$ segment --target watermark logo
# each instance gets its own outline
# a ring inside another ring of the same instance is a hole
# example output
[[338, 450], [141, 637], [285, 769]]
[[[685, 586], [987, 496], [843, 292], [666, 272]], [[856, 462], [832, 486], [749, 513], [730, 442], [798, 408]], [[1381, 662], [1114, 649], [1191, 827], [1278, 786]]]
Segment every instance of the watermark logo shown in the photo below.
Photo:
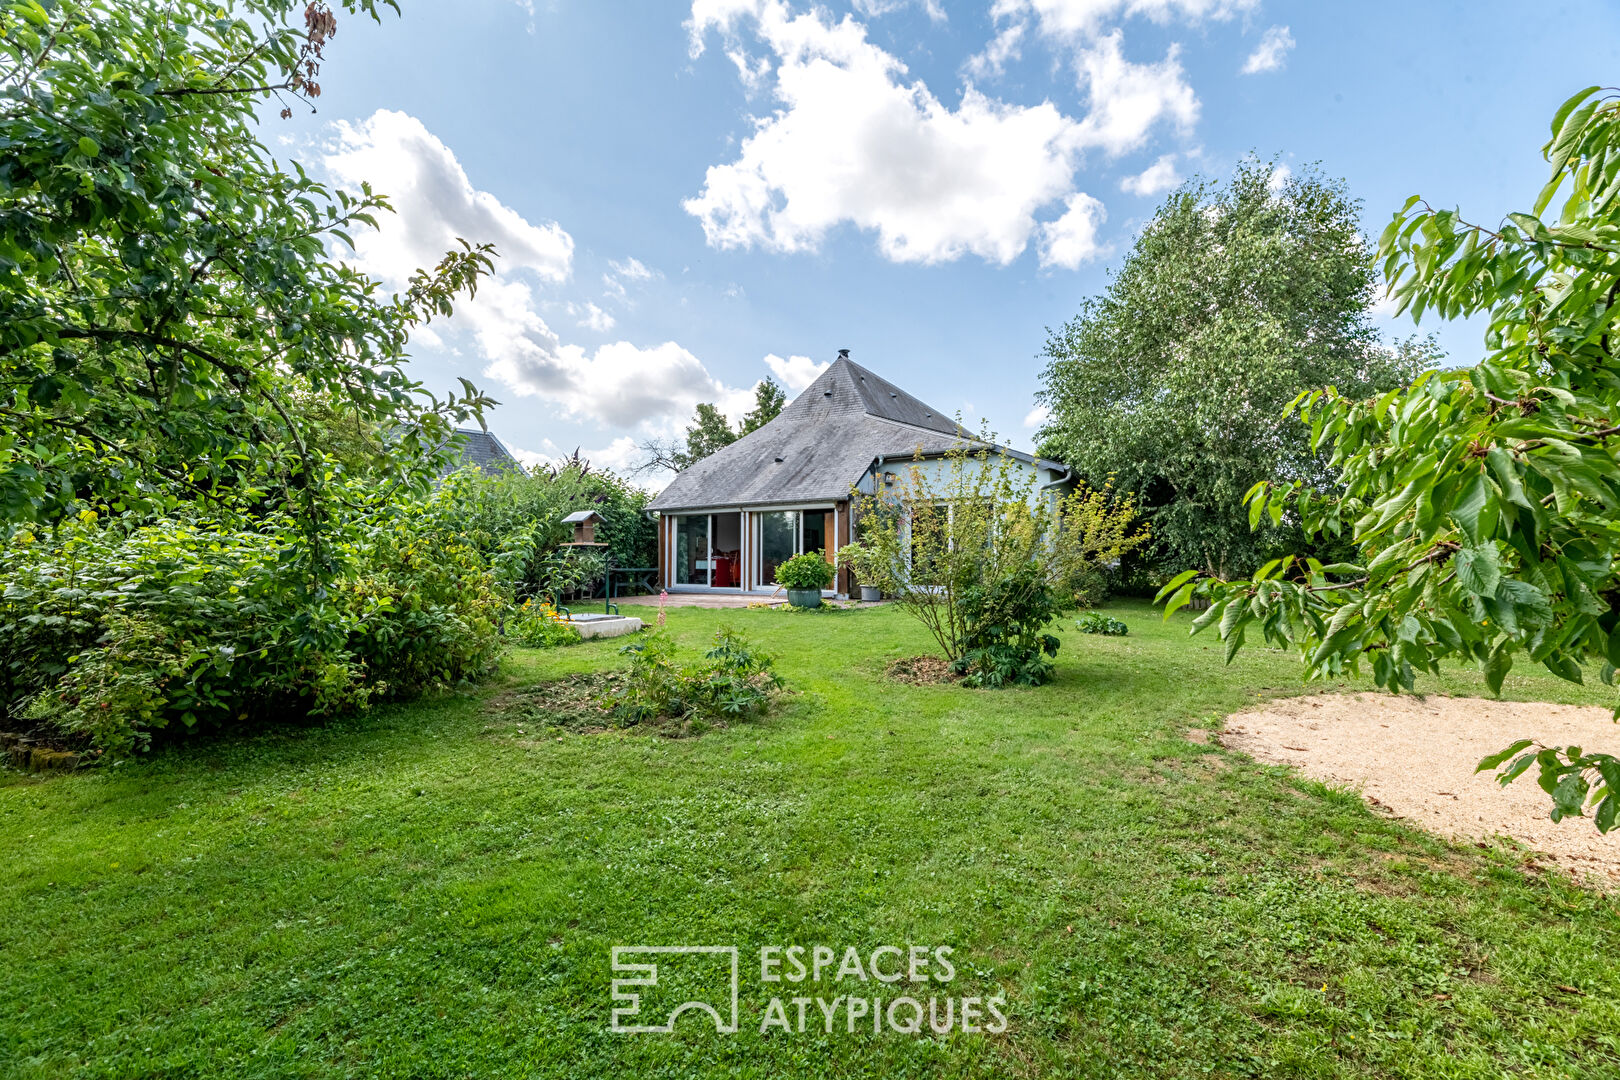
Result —
[[[758, 995], [761, 1035], [776, 1029], [788, 1034], [824, 1034], [889, 1031], [901, 1034], [1002, 1033], [1008, 1028], [1006, 997], [949, 994], [956, 973], [951, 946], [881, 945], [872, 949], [768, 945], [757, 950]], [[612, 950], [612, 1031], [629, 1034], [673, 1034], [678, 1019], [687, 1012], [707, 1013], [721, 1035], [739, 1031], [740, 967], [741, 952], [737, 946], [675, 946], [615, 946]]]
[[[705, 1012], [713, 1018], [717, 1033], [732, 1034], [738, 1030], [739, 972], [739, 950], [734, 946], [614, 946], [612, 950], [612, 971], [635, 976], [612, 979], [612, 998], [616, 1005], [612, 1012], [611, 1030], [618, 1033], [661, 1034], [673, 1033], [677, 1019], [687, 1011]], [[694, 999], [681, 1000], [670, 1008], [663, 1024], [634, 1023], [660, 1014], [642, 1011], [644, 994], [669, 1004], [671, 990], [676, 998], [697, 993]], [[637, 963], [628, 962], [631, 957], [654, 958], [695, 958]], [[664, 964], [666, 979], [660, 984], [660, 963]]]

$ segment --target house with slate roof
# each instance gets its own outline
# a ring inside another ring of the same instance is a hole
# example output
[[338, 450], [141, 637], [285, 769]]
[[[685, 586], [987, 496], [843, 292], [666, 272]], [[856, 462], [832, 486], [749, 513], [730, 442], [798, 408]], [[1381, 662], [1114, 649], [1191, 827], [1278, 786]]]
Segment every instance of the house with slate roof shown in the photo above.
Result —
[[[984, 447], [947, 415], [849, 359], [844, 349], [837, 360], [769, 423], [684, 470], [648, 506], [658, 517], [659, 582], [669, 591], [774, 592], [776, 566], [797, 553], [820, 551], [831, 561], [852, 536], [851, 493], [872, 494], [896, 481], [897, 471], [919, 460], [936, 463], [955, 447]], [[988, 447], [992, 456], [1010, 458], [1015, 468], [1029, 470], [1042, 497], [1059, 498], [1071, 486], [1069, 471], [1061, 464], [998, 445]], [[842, 570], [828, 595], [847, 595], [851, 582]]]
[[451, 440], [460, 452], [458, 457], [446, 463], [441, 472], [448, 473], [472, 464], [487, 473], [509, 468], [522, 468], [516, 458], [492, 432], [479, 429], [456, 428]]

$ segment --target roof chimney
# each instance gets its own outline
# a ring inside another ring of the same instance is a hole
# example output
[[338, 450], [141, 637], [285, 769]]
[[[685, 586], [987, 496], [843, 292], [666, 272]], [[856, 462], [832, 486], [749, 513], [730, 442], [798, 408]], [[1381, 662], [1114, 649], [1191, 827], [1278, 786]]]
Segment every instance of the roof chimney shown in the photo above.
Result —
[[838, 350], [838, 359], [848, 360], [850, 357], [850, 350], [846, 348]]

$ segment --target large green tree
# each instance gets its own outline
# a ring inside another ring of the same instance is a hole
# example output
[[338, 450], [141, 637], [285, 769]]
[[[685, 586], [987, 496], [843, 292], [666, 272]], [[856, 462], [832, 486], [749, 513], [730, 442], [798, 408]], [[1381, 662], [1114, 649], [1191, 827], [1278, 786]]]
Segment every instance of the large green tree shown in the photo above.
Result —
[[1243, 492], [1262, 479], [1302, 480], [1320, 486], [1331, 481], [1324, 457], [1309, 446], [1309, 433], [1283, 421], [1281, 411], [1301, 390], [1334, 386], [1355, 397], [1399, 385], [1432, 360], [1426, 342], [1384, 347], [1367, 316], [1374, 292], [1371, 250], [1359, 227], [1358, 206], [1342, 185], [1309, 168], [1292, 174], [1250, 157], [1226, 184], [1194, 179], [1171, 195], [1145, 227], [1104, 294], [1084, 301], [1078, 316], [1048, 337], [1041, 400], [1051, 412], [1042, 434], [1044, 450], [1097, 481], [1113, 473], [1120, 487], [1140, 494], [1158, 544], [1159, 563], [1173, 570], [1195, 565], [1222, 574], [1254, 568], [1281, 539], [1274, 534], [1251, 532], [1240, 503]]
[[[1591, 87], [1558, 110], [1545, 151], [1552, 173], [1530, 210], [1484, 226], [1414, 197], [1394, 216], [1378, 243], [1392, 298], [1416, 317], [1429, 310], [1447, 318], [1487, 312], [1486, 357], [1472, 369], [1428, 372], [1408, 388], [1365, 399], [1330, 390], [1302, 396], [1295, 425], [1340, 473], [1343, 489], [1323, 491], [1299, 482], [1262, 483], [1247, 495], [1255, 522], [1297, 517], [1312, 535], [1346, 534], [1358, 550], [1354, 561], [1334, 565], [1286, 556], [1238, 579], [1180, 577], [1166, 587], [1170, 611], [1201, 595], [1212, 602], [1193, 628], [1217, 627], [1229, 658], [1253, 635], [1299, 651], [1312, 676], [1333, 677], [1368, 665], [1380, 686], [1412, 689], [1416, 676], [1450, 657], [1479, 663], [1494, 693], [1515, 661], [1533, 662], [1577, 683], [1591, 664], [1611, 683], [1620, 654], [1620, 364], [1615, 332], [1620, 290], [1620, 93]], [[1481, 764], [1483, 769], [1505, 764], [1504, 783], [1534, 766], [1554, 802], [1554, 820], [1593, 807], [1597, 828], [1607, 832], [1620, 817], [1620, 759], [1605, 753], [1537, 745], [1527, 738]], [[1547, 211], [1561, 193], [1564, 199], [1555, 217]]]
[[773, 380], [767, 376], [755, 385], [755, 405], [733, 429], [724, 414], [713, 403], [701, 403], [697, 405], [692, 422], [685, 430], [684, 441], [652, 439], [640, 446], [645, 457], [638, 471], [663, 470], [679, 472], [767, 424], [780, 413], [786, 402], [785, 391]]
[[[396, 443], [388, 459], [401, 470], [490, 403], [465, 383], [466, 395], [433, 402], [404, 370], [411, 328], [441, 314], [490, 267], [491, 250], [464, 245], [393, 297], [338, 258], [353, 228], [371, 227], [388, 202], [367, 188], [354, 195], [325, 188], [296, 164], [278, 163], [262, 141], [264, 113], [306, 106], [321, 93], [318, 78], [338, 21], [326, 3], [285, 0], [5, 0], [0, 3], [0, 418], [0, 524], [52, 519], [78, 499], [122, 509], [159, 510], [198, 500], [290, 509], [306, 524], [315, 556], [329, 484], [343, 469], [323, 453], [328, 428], [315, 418], [341, 413], [367, 429], [389, 432]], [[377, 0], [344, 0], [344, 9], [376, 16]]]

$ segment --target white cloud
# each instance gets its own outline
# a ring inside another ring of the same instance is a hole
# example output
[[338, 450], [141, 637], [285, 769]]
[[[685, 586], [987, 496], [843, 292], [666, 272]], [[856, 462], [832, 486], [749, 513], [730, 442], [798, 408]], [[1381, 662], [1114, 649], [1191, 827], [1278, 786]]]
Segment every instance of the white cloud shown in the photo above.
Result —
[[473, 243], [494, 241], [499, 252], [499, 271], [529, 270], [545, 281], [564, 282], [570, 277], [574, 243], [572, 237], [554, 222], [536, 226], [491, 194], [474, 188], [453, 153], [415, 117], [397, 111], [379, 110], [359, 125], [341, 121], [335, 125], [335, 143], [323, 161], [337, 182], [356, 187], [367, 179], [390, 199], [396, 213], [379, 215], [380, 230], [356, 233], [358, 267], [390, 283], [403, 283], [418, 269], [431, 269], [462, 237]]
[[1060, 218], [1041, 227], [1039, 258], [1042, 266], [1075, 269], [1085, 262], [1106, 254], [1108, 249], [1097, 241], [1097, 229], [1106, 216], [1102, 202], [1085, 193], [1077, 192], [1068, 198], [1066, 211]]
[[708, 244], [722, 249], [759, 247], [784, 253], [815, 250], [833, 227], [846, 223], [877, 233], [878, 249], [893, 262], [939, 263], [972, 254], [996, 263], [1007, 264], [1027, 248], [1041, 210], [1069, 194], [1084, 138], [1082, 127], [1048, 102], [1035, 106], [1006, 105], [967, 86], [956, 109], [943, 104], [921, 81], [908, 81], [905, 64], [867, 40], [865, 27], [849, 15], [836, 22], [823, 8], [795, 14], [784, 0], [694, 0], [689, 27], [694, 55], [702, 53], [707, 36], [717, 32], [732, 46], [747, 26], [775, 59], [773, 95], [779, 106], [770, 116], [757, 117], [734, 162], [709, 167], [701, 193], [682, 204], [702, 224]]
[[609, 265], [618, 276], [627, 280], [638, 281], [650, 280], [662, 276], [659, 272], [649, 268], [639, 260], [632, 256], [622, 261], [609, 260]]
[[580, 304], [569, 302], [566, 306], [567, 313], [576, 318], [580, 325], [600, 333], [610, 332], [616, 323], [613, 315], [592, 302]]
[[1020, 57], [1022, 43], [1028, 27], [1027, 23], [1018, 21], [1001, 28], [982, 52], [967, 60], [966, 69], [973, 77], [986, 80], [996, 78], [1003, 74], [1006, 64]]
[[[468, 337], [487, 363], [483, 371], [522, 396], [537, 395], [557, 406], [564, 415], [621, 428], [647, 427], [661, 420], [691, 413], [698, 401], [712, 401], [738, 417], [750, 407], [751, 391], [730, 388], [711, 376], [697, 358], [673, 341], [645, 349], [621, 340], [589, 352], [577, 345], [565, 344], [540, 315], [536, 285], [562, 283], [570, 277], [574, 242], [558, 224], [534, 225], [491, 193], [475, 189], [451, 150], [410, 115], [381, 110], [359, 124], [340, 123], [324, 165], [336, 181], [353, 186], [368, 178], [389, 195], [396, 214], [379, 216], [380, 230], [356, 235], [355, 265], [394, 289], [402, 289], [417, 268], [432, 267], [460, 238], [497, 245], [496, 273], [480, 282], [476, 298], [463, 298], [449, 323], [434, 324], [432, 339], [419, 333], [419, 339], [447, 344], [455, 337]], [[631, 258], [614, 270], [643, 281], [657, 273]], [[591, 304], [567, 308], [605, 328], [606, 313]]]
[[621, 435], [605, 447], [594, 449], [583, 447], [563, 448], [547, 437], [541, 442], [542, 449], [537, 451], [507, 445], [510, 451], [525, 467], [552, 466], [570, 459], [575, 453], [596, 468], [606, 468], [622, 474], [637, 464], [641, 455], [635, 439]]
[[1049, 407], [1044, 404], [1038, 404], [1025, 415], [1023, 422], [1023, 428], [1031, 430], [1037, 429], [1045, 425], [1051, 415]]
[[1242, 74], [1255, 74], [1279, 70], [1284, 67], [1287, 54], [1295, 45], [1295, 40], [1287, 26], [1273, 26], [1264, 33], [1256, 49], [1246, 60], [1241, 70]]
[[1391, 320], [1396, 318], [1399, 304], [1398, 300], [1388, 294], [1378, 294], [1368, 308], [1368, 313], [1372, 318]]
[[[853, 0], [853, 7], [862, 14], [871, 17], [878, 17], [892, 13], [903, 8], [911, 6], [914, 0]], [[928, 16], [933, 22], [943, 22], [947, 20], [947, 16], [939, 0], [921, 0], [921, 5]]]
[[618, 301], [624, 302], [628, 300], [628, 291], [625, 282], [646, 282], [663, 277], [662, 273], [647, 266], [634, 257], [629, 257], [624, 260], [609, 260], [610, 271], [602, 275], [603, 284], [609, 296]]
[[1125, 177], [1120, 184], [1120, 188], [1127, 193], [1145, 197], [1151, 197], [1172, 189], [1180, 183], [1180, 178], [1175, 168], [1175, 154], [1168, 154], [1162, 156], [1151, 166], [1139, 174]]
[[1080, 126], [1085, 145], [1101, 147], [1114, 157], [1143, 146], [1150, 131], [1161, 119], [1171, 121], [1183, 134], [1191, 132], [1199, 116], [1200, 104], [1187, 79], [1178, 58], [1179, 46], [1172, 44], [1163, 62], [1140, 64], [1124, 58], [1122, 31], [1115, 29], [1077, 52], [1076, 63], [1081, 83], [1087, 88], [1090, 110]]
[[1268, 190], [1274, 195], [1283, 189], [1292, 177], [1291, 168], [1285, 164], [1278, 164], [1273, 170], [1268, 180]]
[[1007, 62], [1017, 58], [1031, 30], [1072, 63], [1078, 86], [1086, 93], [1089, 111], [1082, 124], [1081, 143], [1116, 156], [1141, 147], [1156, 124], [1169, 121], [1183, 134], [1190, 132], [1199, 117], [1199, 103], [1179, 60], [1179, 46], [1172, 45], [1161, 62], [1139, 63], [1125, 58], [1122, 31], [1113, 22], [1138, 15], [1165, 26], [1179, 19], [1190, 23], [1227, 20], [1258, 8], [1259, 0], [995, 0], [990, 11], [998, 31], [983, 51], [968, 62], [968, 72], [983, 79], [999, 75]]
[[1189, 22], [1224, 21], [1257, 9], [1261, 0], [995, 0], [991, 8], [992, 17], [998, 21], [1034, 16], [1042, 34], [1054, 38], [1087, 39], [1099, 36], [1104, 26], [1117, 19], [1140, 16], [1164, 26], [1179, 18]]
[[478, 341], [492, 361], [486, 371], [522, 396], [540, 396], [561, 406], [567, 415], [623, 429], [646, 425], [655, 419], [687, 416], [699, 402], [714, 402], [729, 416], [742, 416], [752, 404], [751, 390], [729, 388], [709, 374], [697, 357], [673, 341], [645, 348], [623, 341], [606, 344], [589, 353], [578, 345], [562, 345], [531, 329], [500, 339], [495, 334], [516, 329], [516, 323], [502, 322], [491, 328], [480, 328]]
[[797, 394], [806, 388], [830, 366], [830, 362], [824, 361], [818, 363], [807, 356], [793, 355], [785, 359], [774, 354], [769, 354], [763, 359], [778, 381], [792, 394]]

